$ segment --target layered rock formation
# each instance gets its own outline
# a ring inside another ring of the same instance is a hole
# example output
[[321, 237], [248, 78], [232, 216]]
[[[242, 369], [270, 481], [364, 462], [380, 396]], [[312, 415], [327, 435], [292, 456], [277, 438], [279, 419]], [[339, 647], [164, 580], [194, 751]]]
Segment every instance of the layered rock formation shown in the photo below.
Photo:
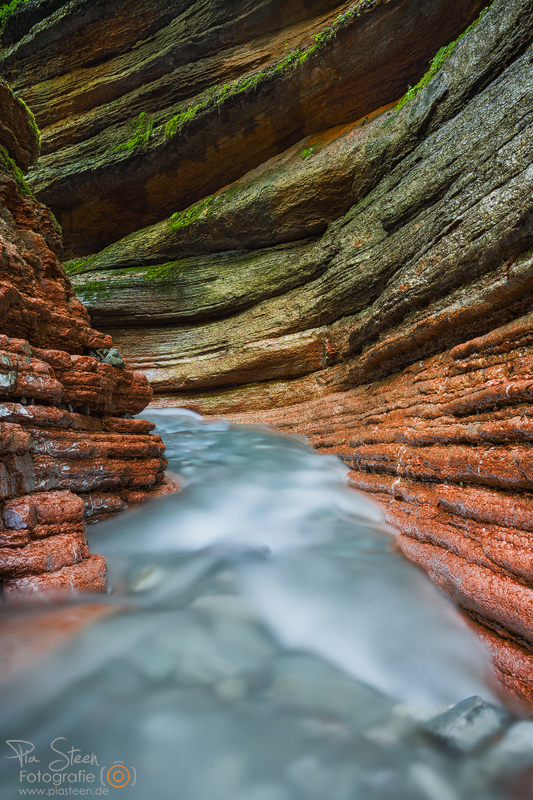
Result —
[[[511, 266], [508, 262], [532, 245], [528, 212], [530, 155], [528, 140], [530, 73], [530, 12], [526, 2], [493, 6], [474, 29], [458, 43], [435, 77], [411, 102], [308, 138], [182, 213], [133, 234], [90, 257], [69, 263], [75, 286], [100, 327], [111, 332], [137, 368], [145, 370], [158, 395], [207, 413], [230, 413], [280, 406], [366, 383], [500, 325], [529, 310], [527, 258]], [[378, 7], [360, 15], [372, 18]]]
[[[43, 155], [30, 175], [38, 197], [51, 205], [66, 229], [66, 266], [97, 327], [111, 334], [125, 356], [153, 382], [158, 404], [180, 405], [241, 420], [267, 420], [284, 430], [303, 432], [317, 448], [341, 454], [353, 468], [351, 483], [383, 502], [388, 519], [400, 529], [399, 546], [460, 603], [488, 642], [503, 681], [522, 697], [533, 697], [533, 633], [529, 610], [533, 600], [531, 431], [533, 275], [533, 145], [533, 0], [439, 2], [403, 0], [241, 3], [236, 13], [218, 3], [100, 3], [72, 0], [32, 27], [24, 9], [5, 37], [0, 63], [43, 127]], [[421, 85], [397, 103], [410, 84], [421, 78], [435, 55]]]
[[[533, 440], [533, 314], [529, 314], [492, 332], [412, 365], [389, 378], [313, 401], [264, 414], [262, 418], [282, 430], [303, 432], [314, 446], [325, 452], [337, 452], [353, 468], [348, 483], [382, 503], [387, 521], [399, 531], [398, 544], [407, 557], [422, 565], [436, 582], [481, 626], [495, 657], [500, 676], [513, 693], [531, 700], [533, 680], [533, 628], [531, 620], [533, 605], [533, 501], [532, 486]], [[248, 414], [237, 417], [243, 421], [251, 418]], [[486, 627], [500, 636], [490, 636]]]
[[194, 2], [131, 0], [75, 0], [58, 9], [22, 37], [25, 9], [21, 7], [18, 33], [6, 37], [11, 46], [0, 55], [0, 70], [34, 112], [43, 135], [43, 154], [32, 183], [41, 200], [53, 208], [64, 230], [66, 255], [90, 254], [126, 234], [171, 215], [216, 190], [315, 131], [350, 121], [396, 99], [423, 70], [435, 51], [459, 34], [484, 6], [483, 0], [460, 0], [451, 7], [445, 0], [353, 0], [341, 4], [334, 0], [243, 0], [230, 8], [221, 0]]
[[105, 590], [105, 561], [101, 556], [89, 554], [85, 536], [85, 521], [103, 517], [151, 494], [163, 480], [165, 463], [161, 439], [150, 434], [153, 424], [130, 417], [145, 407], [153, 394], [144, 375], [104, 363], [88, 353], [97, 349], [105, 353], [112, 345], [112, 338], [93, 329], [87, 314], [56, 258], [61, 245], [58, 225], [47, 209], [32, 198], [19, 167], [27, 167], [38, 150], [38, 132], [26, 108], [3, 81], [0, 85], [1, 122], [0, 129], [0, 587], [5, 596], [43, 589]]

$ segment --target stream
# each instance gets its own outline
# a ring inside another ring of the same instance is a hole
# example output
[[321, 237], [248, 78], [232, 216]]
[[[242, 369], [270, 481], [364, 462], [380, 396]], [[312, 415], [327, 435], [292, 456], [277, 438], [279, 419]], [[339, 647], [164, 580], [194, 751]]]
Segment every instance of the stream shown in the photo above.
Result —
[[[180, 478], [181, 491], [88, 528], [90, 549], [108, 560], [109, 595], [85, 597], [57, 605], [58, 611], [86, 606], [106, 611], [98, 620], [35, 659], [27, 659], [2, 681], [0, 799], [13, 800], [22, 794], [111, 796], [139, 800], [496, 800], [533, 797], [533, 722], [516, 717], [499, 703], [486, 679], [490, 671], [488, 657], [451, 602], [394, 548], [394, 531], [384, 525], [379, 507], [345, 486], [346, 467], [338, 457], [316, 454], [301, 437], [280, 434], [263, 425], [237, 426], [223, 420], [207, 421], [187, 410], [169, 409], [144, 413], [166, 442], [169, 471]], [[40, 605], [4, 609], [7, 618], [39, 621]]]

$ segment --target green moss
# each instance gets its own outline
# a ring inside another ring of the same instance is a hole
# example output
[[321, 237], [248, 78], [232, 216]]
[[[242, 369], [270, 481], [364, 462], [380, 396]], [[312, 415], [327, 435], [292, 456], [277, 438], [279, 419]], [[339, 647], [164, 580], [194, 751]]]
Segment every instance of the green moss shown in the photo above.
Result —
[[304, 63], [306, 56], [306, 51], [298, 48], [290, 52], [285, 57], [272, 68], [271, 74], [275, 74], [279, 72], [287, 71], [288, 68], [299, 63]]
[[23, 195], [35, 199], [33, 194], [30, 188], [26, 182], [23, 173], [16, 163], [9, 155], [8, 151], [4, 147], [0, 145], [0, 168], [4, 168], [12, 176], [16, 183], [18, 190]]
[[172, 215], [169, 220], [169, 225], [172, 230], [180, 230], [186, 227], [199, 218], [204, 213], [208, 214], [210, 212], [211, 208], [218, 198], [211, 195], [199, 201], [183, 211]]
[[114, 270], [112, 274], [107, 273], [98, 279], [74, 281], [74, 288], [84, 302], [93, 303], [115, 297], [125, 290], [136, 290], [146, 284], [157, 285], [159, 290], [171, 289], [175, 291], [175, 285], [189, 261], [181, 260], [151, 267], [143, 267], [139, 266], [121, 270]]
[[11, 0], [11, 2], [0, 5], [0, 26], [4, 23], [7, 18], [13, 14], [17, 7], [23, 3], [29, 2], [31, 0]]
[[484, 8], [478, 17], [456, 40], [441, 48], [439, 50], [430, 63], [430, 68], [418, 83], [413, 87], [409, 87], [408, 91], [400, 100], [395, 108], [396, 111], [400, 110], [403, 106], [419, 94], [422, 89], [432, 80], [452, 53], [460, 40], [476, 27], [495, 1], [489, 6]]
[[337, 36], [339, 32], [350, 24], [354, 18], [358, 17], [365, 8], [374, 6], [372, 0], [356, 0], [351, 6], [339, 14], [333, 21], [331, 25], [327, 26], [313, 37], [314, 44], [307, 48], [301, 61], [304, 61], [323, 46]]
[[37, 140], [38, 146], [38, 154], [40, 153], [41, 145], [41, 136], [40, 131], [37, 125], [34, 114], [31, 110], [27, 105], [24, 100], [17, 95], [15, 95], [18, 103], [22, 106], [27, 114], [29, 121], [30, 125], [34, 132]]
[[209, 103], [207, 99], [205, 99], [195, 105], [188, 108], [182, 112], [180, 112], [165, 123], [165, 137], [168, 138], [173, 136], [188, 122], [195, 117], [200, 110], [207, 107]]
[[224, 189], [220, 191], [220, 197], [226, 199], [227, 199], [238, 193], [243, 192], [253, 184], [253, 181], [245, 184], [239, 182], [235, 182], [231, 184]]
[[76, 293], [86, 302], [91, 301], [95, 302], [101, 299], [105, 299], [114, 295], [118, 288], [113, 281], [110, 281], [105, 278], [101, 279], [101, 280], [89, 281], [74, 286]]
[[131, 123], [135, 135], [130, 139], [113, 148], [118, 151], [125, 150], [129, 152], [133, 151], [136, 148], [144, 145], [148, 142], [152, 135], [154, 124], [153, 120], [148, 121], [146, 112], [141, 112], [138, 118]]
[[95, 255], [79, 259], [72, 259], [62, 264], [63, 267], [67, 275], [73, 276], [91, 271], [91, 266], [97, 257]]
[[292, 70], [305, 63], [308, 59], [312, 55], [338, 34], [340, 30], [348, 25], [366, 7], [372, 7], [372, 0], [355, 0], [349, 9], [338, 15], [331, 24], [314, 36], [312, 45], [305, 48], [298, 48], [288, 53], [277, 63], [246, 77], [236, 79], [228, 84], [211, 86], [195, 99], [195, 102], [175, 115], [165, 123], [165, 137], [169, 138], [180, 132], [186, 124], [196, 117], [200, 112], [210, 107], [221, 106], [229, 97], [244, 93], [256, 87], [261, 83], [275, 75]]
[[448, 57], [455, 48], [457, 41], [455, 41], [440, 49], [430, 64], [430, 68], [419, 82], [414, 87], [410, 87], [405, 95], [401, 98], [396, 107], [396, 110], [400, 110], [403, 106], [419, 94], [419, 93], [432, 79], [438, 72]]
[[314, 146], [310, 146], [312, 147], [300, 151], [299, 155], [304, 159], [309, 157], [315, 153], [316, 147]]
[[256, 87], [264, 78], [265, 74], [261, 72], [252, 75], [247, 78], [240, 80], [237, 84], [235, 88], [236, 92], [244, 92], [248, 90]]
[[[331, 24], [314, 36], [312, 44], [304, 48], [298, 48], [288, 53], [278, 62], [254, 73], [234, 80], [228, 83], [211, 86], [205, 90], [175, 115], [163, 123], [165, 140], [183, 131], [184, 127], [202, 112], [212, 108], [219, 108], [230, 98], [254, 90], [258, 85], [274, 76], [297, 68], [304, 64], [309, 58], [334, 37], [367, 7], [372, 7], [372, 0], [355, 0], [350, 7], [336, 17]], [[154, 124], [146, 120], [146, 116], [143, 112], [134, 123], [135, 136], [114, 149], [131, 151], [146, 143], [153, 134]]]

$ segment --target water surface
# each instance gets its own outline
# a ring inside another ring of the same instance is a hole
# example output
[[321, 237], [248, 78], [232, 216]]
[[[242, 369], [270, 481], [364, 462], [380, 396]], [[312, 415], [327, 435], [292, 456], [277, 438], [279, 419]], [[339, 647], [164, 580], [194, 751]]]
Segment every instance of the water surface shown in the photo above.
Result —
[[[525, 796], [504, 787], [533, 761], [533, 722], [516, 720], [499, 706], [486, 682], [488, 658], [453, 606], [427, 578], [394, 549], [394, 533], [383, 524], [380, 508], [344, 485], [347, 469], [338, 457], [317, 455], [300, 437], [279, 434], [265, 426], [235, 426], [223, 421], [207, 422], [189, 412], [171, 409], [142, 415], [155, 420], [166, 443], [170, 470], [181, 477], [181, 492], [89, 528], [90, 549], [108, 558], [110, 595], [97, 601], [113, 613], [20, 668], [3, 684], [1, 726], [3, 753], [0, 763], [0, 797], [13, 798], [30, 789], [55, 797], [74, 789], [141, 800], [411, 800], [487, 800]], [[450, 706], [479, 695], [490, 705], [477, 701], [442, 716]], [[39, 611], [5, 611], [23, 620]]]

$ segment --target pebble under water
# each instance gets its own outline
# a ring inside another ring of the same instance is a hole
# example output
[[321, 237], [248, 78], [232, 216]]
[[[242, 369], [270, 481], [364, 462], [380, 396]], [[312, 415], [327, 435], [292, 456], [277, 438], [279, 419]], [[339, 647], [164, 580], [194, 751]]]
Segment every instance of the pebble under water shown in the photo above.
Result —
[[[209, 422], [188, 411], [169, 409], [142, 415], [156, 422], [166, 444], [170, 471], [180, 476], [182, 491], [88, 528], [91, 549], [108, 559], [109, 595], [72, 600], [69, 607], [102, 605], [111, 613], [39, 657], [23, 660], [2, 683], [0, 798], [10, 800], [22, 794], [112, 796], [142, 800], [494, 800], [530, 797], [527, 780], [533, 764], [533, 722], [515, 717], [498, 703], [484, 677], [490, 672], [486, 654], [452, 605], [420, 570], [394, 551], [394, 533], [383, 524], [380, 508], [344, 485], [347, 469], [338, 457], [318, 455], [299, 437], [279, 434], [265, 426], [235, 426], [221, 420]], [[38, 620], [43, 609], [35, 606], [4, 610], [7, 617]]]

